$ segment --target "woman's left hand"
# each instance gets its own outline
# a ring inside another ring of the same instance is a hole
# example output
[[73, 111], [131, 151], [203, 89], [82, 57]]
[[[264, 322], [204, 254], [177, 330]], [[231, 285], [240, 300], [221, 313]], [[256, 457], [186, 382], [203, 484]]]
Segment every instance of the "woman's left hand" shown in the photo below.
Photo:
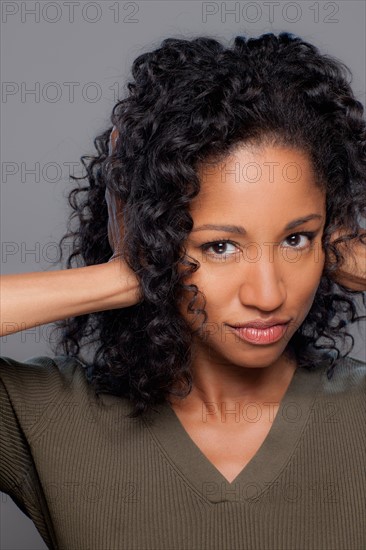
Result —
[[[345, 259], [343, 265], [336, 271], [332, 275], [333, 280], [338, 283], [351, 290], [362, 291], [366, 291], [366, 245], [362, 243], [360, 239], [354, 239], [354, 240], [339, 244], [338, 246]], [[331, 242], [347, 233], [346, 229], [335, 231], [331, 238]]]

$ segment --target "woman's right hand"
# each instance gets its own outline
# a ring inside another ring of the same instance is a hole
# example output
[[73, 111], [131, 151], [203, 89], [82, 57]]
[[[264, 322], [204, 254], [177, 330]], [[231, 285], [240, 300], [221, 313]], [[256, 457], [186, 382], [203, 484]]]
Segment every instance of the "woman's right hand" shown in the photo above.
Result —
[[[124, 228], [122, 202], [115, 192], [106, 185], [105, 196], [108, 212], [108, 240], [113, 253], [107, 263], [114, 262], [119, 265], [119, 269], [123, 274], [123, 276], [128, 278], [129, 284], [135, 287], [135, 304], [142, 300], [141, 299], [139, 294], [139, 281], [136, 274], [128, 265], [124, 259], [123, 245], [124, 233]], [[118, 131], [116, 127], [113, 127], [110, 137], [109, 150], [110, 155], [115, 149], [118, 136]]]
[[[109, 262], [114, 260], [118, 257], [122, 256], [122, 245], [124, 233], [123, 230], [123, 225], [122, 204], [120, 199], [113, 190], [111, 190], [106, 184], [105, 196], [108, 212], [108, 240], [113, 252]], [[109, 140], [109, 156], [116, 150], [116, 144], [119, 134], [117, 128], [113, 125]]]
[[111, 191], [107, 185], [105, 192], [105, 197], [108, 210], [108, 240], [113, 253], [111, 257], [108, 261], [112, 261], [123, 256], [123, 241], [124, 235], [123, 224], [122, 203], [120, 199], [112, 189]]
[[105, 196], [108, 210], [108, 240], [112, 249], [113, 254], [107, 263], [114, 263], [118, 268], [117, 274], [118, 273], [122, 274], [126, 281], [127, 279], [130, 287], [135, 288], [135, 299], [131, 305], [134, 303], [138, 303], [142, 300], [139, 294], [140, 283], [136, 274], [128, 265], [124, 258], [123, 245], [124, 232], [123, 223], [122, 202], [117, 195], [106, 186]]
[[106, 195], [109, 216], [108, 223], [108, 237], [113, 253], [109, 261], [105, 263], [69, 269], [2, 275], [0, 279], [1, 292], [0, 297], [0, 336], [7, 335], [45, 324], [68, 318], [105, 310], [118, 309], [135, 305], [143, 300], [140, 283], [136, 273], [131, 269], [123, 258], [123, 225], [121, 204], [118, 198], [108, 188]]

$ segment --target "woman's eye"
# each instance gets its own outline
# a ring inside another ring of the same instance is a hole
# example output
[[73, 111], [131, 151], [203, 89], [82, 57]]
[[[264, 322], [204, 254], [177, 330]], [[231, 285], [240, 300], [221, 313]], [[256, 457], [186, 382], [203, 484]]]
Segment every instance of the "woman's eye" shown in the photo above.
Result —
[[315, 233], [311, 232], [306, 232], [308, 233], [296, 233], [286, 238], [285, 241], [289, 242], [290, 243], [290, 247], [298, 249], [306, 248], [313, 240], [315, 236]]
[[[241, 251], [233, 242], [224, 240], [222, 241], [216, 241], [204, 244], [200, 247], [205, 255], [210, 257], [211, 259], [220, 261], [234, 258], [238, 262], [238, 257], [241, 253]], [[307, 232], [305, 233], [296, 233], [287, 237], [284, 242], [290, 243], [284, 247], [294, 248], [299, 250], [308, 248], [315, 237], [316, 233], [314, 232]]]
[[204, 253], [212, 257], [217, 257], [220, 259], [228, 257], [241, 252], [236, 247], [233, 243], [226, 241], [217, 241], [215, 242], [207, 243], [201, 246]]

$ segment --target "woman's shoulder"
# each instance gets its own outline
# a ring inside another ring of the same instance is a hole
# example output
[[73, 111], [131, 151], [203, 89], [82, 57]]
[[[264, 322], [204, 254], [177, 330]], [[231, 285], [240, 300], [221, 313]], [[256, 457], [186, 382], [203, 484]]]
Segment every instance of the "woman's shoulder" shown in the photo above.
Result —
[[366, 361], [350, 356], [334, 359], [334, 363], [330, 360], [324, 369], [322, 386], [323, 394], [329, 397], [339, 398], [342, 396], [346, 399], [352, 399], [358, 396], [364, 400], [366, 392]]
[[127, 414], [131, 411], [132, 405], [127, 397], [111, 394], [96, 390], [91, 380], [92, 366], [76, 357], [68, 355], [37, 355], [22, 360], [18, 360], [12, 357], [0, 356], [0, 400], [10, 401], [15, 408], [37, 403], [38, 407], [60, 404], [67, 401], [77, 402], [79, 406], [95, 411], [100, 408], [106, 410], [115, 408]]
[[12, 357], [0, 356], [0, 382], [6, 390], [8, 395], [14, 400], [26, 401], [34, 399], [39, 403], [43, 400], [50, 402], [51, 400], [56, 401], [64, 395], [87, 393], [91, 392], [91, 388], [88, 382], [87, 377], [86, 366], [78, 359], [72, 356], [62, 355], [54, 356], [40, 355], [30, 357], [26, 359], [19, 360]]
[[335, 362], [335, 367], [334, 369], [335, 373], [339, 373], [337, 378], [342, 379], [346, 382], [350, 383], [362, 381], [365, 381], [366, 375], [366, 362], [354, 357], [349, 356], [340, 358]]
[[86, 369], [84, 364], [75, 357], [64, 355], [57, 356], [37, 355], [25, 359], [19, 360], [12, 357], [4, 356], [0, 356], [0, 376], [9, 379], [18, 379], [19, 381], [24, 378], [23, 383], [31, 384], [36, 378], [38, 383], [43, 381], [54, 381], [58, 380], [64, 384], [70, 383], [76, 373]]

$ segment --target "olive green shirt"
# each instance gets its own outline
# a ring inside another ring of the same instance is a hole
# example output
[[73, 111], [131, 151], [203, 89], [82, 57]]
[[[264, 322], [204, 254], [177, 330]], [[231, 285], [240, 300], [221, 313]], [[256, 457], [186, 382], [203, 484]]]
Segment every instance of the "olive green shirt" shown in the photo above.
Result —
[[[348, 357], [337, 361], [332, 378], [326, 377], [329, 356], [314, 370], [297, 368], [282, 400], [269, 432], [256, 454], [230, 484], [213, 465], [189, 436], [170, 405], [159, 405], [144, 418], [127, 419], [132, 406], [127, 399], [103, 393], [97, 396], [89, 383], [82, 362], [66, 356], [47, 357], [43, 356], [20, 361], [0, 356], [0, 490], [8, 494], [25, 514], [32, 520], [49, 548], [74, 550], [366, 550], [366, 363]], [[238, 415], [238, 420], [255, 422], [259, 414], [273, 414], [273, 403], [259, 409], [253, 404], [232, 412]]]

